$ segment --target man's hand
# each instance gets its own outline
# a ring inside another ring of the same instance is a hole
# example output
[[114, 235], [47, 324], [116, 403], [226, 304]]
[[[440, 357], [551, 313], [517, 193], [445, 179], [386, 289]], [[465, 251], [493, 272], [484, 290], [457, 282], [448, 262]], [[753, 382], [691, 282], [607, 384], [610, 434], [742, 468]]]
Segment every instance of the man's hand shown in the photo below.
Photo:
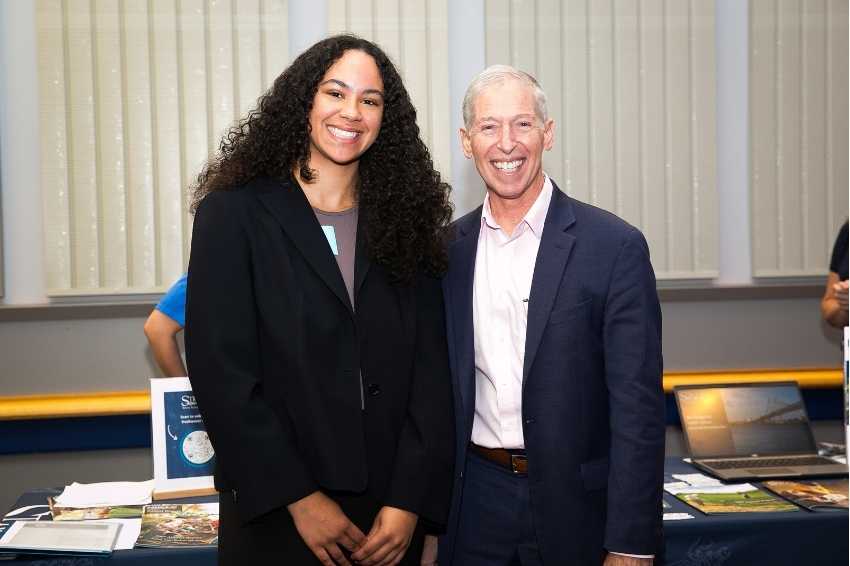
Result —
[[310, 495], [287, 506], [299, 534], [310, 549], [325, 566], [333, 566], [337, 564], [343, 566], [350, 566], [339, 547], [341, 546], [353, 552], [361, 548], [368, 541], [358, 527], [354, 525], [342, 511], [338, 504], [321, 492], [317, 491]]
[[653, 558], [639, 558], [621, 555], [609, 552], [603, 566], [652, 566], [653, 562]]
[[844, 281], [839, 281], [833, 285], [834, 298], [838, 303], [843, 311], [848, 311], [848, 281], [846, 280]]
[[372, 528], [366, 538], [368, 542], [352, 555], [352, 559], [356, 561], [363, 566], [394, 566], [401, 561], [411, 541], [418, 519], [416, 514], [396, 508], [384, 506], [377, 514]]
[[420, 563], [420, 566], [437, 566], [438, 562], [438, 539], [437, 535], [425, 534], [423, 553]]

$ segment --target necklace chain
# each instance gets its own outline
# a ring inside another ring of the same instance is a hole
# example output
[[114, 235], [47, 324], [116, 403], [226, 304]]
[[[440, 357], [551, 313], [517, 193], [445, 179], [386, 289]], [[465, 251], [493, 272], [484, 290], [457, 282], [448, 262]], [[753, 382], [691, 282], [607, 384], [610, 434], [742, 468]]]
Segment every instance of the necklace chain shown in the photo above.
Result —
[[305, 194], [309, 203], [312, 207], [324, 212], [332, 212], [330, 213], [341, 212], [347, 210], [353, 207], [357, 202], [356, 197], [353, 197], [350, 203], [340, 208], [332, 210], [327, 210], [315, 204], [311, 198]]

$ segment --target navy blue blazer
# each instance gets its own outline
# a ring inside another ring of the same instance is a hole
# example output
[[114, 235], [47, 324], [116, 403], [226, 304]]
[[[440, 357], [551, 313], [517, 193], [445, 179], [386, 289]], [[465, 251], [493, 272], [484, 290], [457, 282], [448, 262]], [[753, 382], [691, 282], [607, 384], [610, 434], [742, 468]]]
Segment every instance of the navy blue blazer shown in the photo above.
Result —
[[[665, 431], [665, 405], [662, 381], [661, 314], [648, 247], [641, 232], [614, 215], [570, 198], [554, 186], [536, 261], [529, 299], [522, 395], [522, 424], [528, 465], [535, 529], [544, 565], [602, 564], [606, 551], [643, 555], [663, 553], [662, 496]], [[443, 281], [456, 422], [456, 466], [447, 532], [439, 542], [440, 566], [450, 565], [461, 499], [461, 491], [476, 402], [473, 339], [473, 278], [482, 206], [455, 222], [450, 268]]]

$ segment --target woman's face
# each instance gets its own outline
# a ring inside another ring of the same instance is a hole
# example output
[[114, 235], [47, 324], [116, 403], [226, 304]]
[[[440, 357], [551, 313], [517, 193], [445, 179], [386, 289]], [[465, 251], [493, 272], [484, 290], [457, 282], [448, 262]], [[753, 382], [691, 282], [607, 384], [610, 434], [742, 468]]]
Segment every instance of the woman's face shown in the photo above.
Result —
[[339, 166], [356, 165], [359, 158], [372, 144], [378, 136], [382, 120], [384, 100], [384, 86], [375, 60], [369, 55], [359, 50], [349, 50], [328, 70], [319, 85], [309, 117], [312, 130], [310, 134], [311, 152], [309, 167], [320, 171], [323, 166]]

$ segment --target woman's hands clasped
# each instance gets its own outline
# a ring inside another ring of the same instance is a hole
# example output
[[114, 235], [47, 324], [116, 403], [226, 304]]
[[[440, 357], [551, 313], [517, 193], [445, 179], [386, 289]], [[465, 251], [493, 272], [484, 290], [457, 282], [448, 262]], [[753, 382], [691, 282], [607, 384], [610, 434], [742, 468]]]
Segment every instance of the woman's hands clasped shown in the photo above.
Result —
[[367, 536], [345, 515], [337, 503], [321, 492], [318, 491], [288, 506], [297, 530], [306, 544], [325, 566], [351, 566], [339, 547], [352, 551], [352, 560], [363, 566], [394, 566], [401, 561], [411, 541], [418, 518], [416, 514], [393, 507], [382, 507], [376, 517], [372, 528]]
[[394, 566], [400, 562], [404, 556], [411, 541], [418, 519], [416, 514], [397, 508], [385, 506], [378, 512], [371, 530], [367, 536], [368, 542], [359, 550], [351, 555], [353, 559], [363, 566]]
[[367, 543], [367, 539], [360, 529], [349, 520], [337, 503], [318, 490], [310, 495], [289, 505], [288, 509], [293, 518], [294, 523], [301, 537], [310, 549], [325, 566], [351, 566], [339, 547], [354, 552]]

